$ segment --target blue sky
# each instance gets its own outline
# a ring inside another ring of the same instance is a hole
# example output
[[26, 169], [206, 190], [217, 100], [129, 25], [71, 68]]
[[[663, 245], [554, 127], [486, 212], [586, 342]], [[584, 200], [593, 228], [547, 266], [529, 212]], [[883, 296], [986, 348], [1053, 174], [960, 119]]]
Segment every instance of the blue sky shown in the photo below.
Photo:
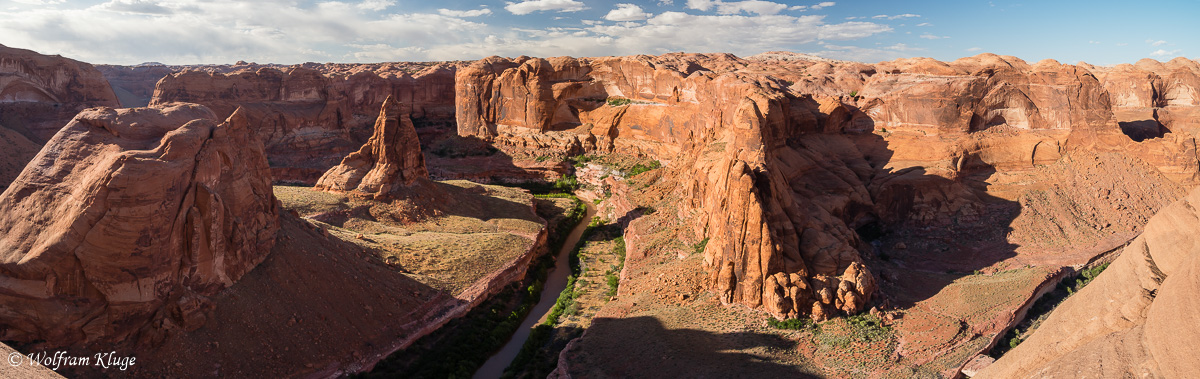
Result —
[[326, 1], [135, 0], [0, 0], [0, 44], [66, 56], [94, 63], [127, 64], [155, 61], [169, 64], [228, 63], [243, 60], [265, 63], [473, 60], [488, 56], [591, 56], [693, 52], [728, 52], [744, 57], [765, 51], [784, 50], [869, 62], [921, 55], [947, 61], [984, 52], [1015, 56], [1031, 62], [1051, 58], [1068, 64], [1083, 61], [1100, 65], [1131, 63], [1143, 58], [1200, 57], [1200, 0], [1152, 1], [927, 1], [917, 2], [881, 1], [563, 0], [460, 1], [356, 0]]

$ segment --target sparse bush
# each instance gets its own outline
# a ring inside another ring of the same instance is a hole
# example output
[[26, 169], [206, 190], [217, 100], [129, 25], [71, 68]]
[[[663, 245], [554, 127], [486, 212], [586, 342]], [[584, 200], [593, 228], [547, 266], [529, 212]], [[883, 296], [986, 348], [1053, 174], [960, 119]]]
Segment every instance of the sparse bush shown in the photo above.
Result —
[[631, 104], [633, 101], [629, 99], [620, 97], [611, 97], [607, 99], [607, 105], [614, 107], [622, 106]]
[[692, 246], [694, 250], [694, 253], [698, 254], [702, 253], [705, 249], [708, 242], [709, 242], [709, 237], [708, 239], [707, 237]]
[[564, 176], [556, 181], [553, 186], [554, 189], [566, 192], [572, 192], [576, 190], [580, 187], [578, 180], [575, 176]]
[[567, 158], [572, 163], [574, 167], [582, 167], [589, 163], [597, 158], [593, 156], [583, 155], [578, 155]]
[[638, 164], [634, 166], [629, 170], [628, 174], [629, 178], [651, 170], [661, 168], [661, 163], [656, 160], [646, 165]]
[[606, 274], [605, 278], [608, 286], [607, 296], [616, 296], [618, 292], [619, 284], [619, 277], [615, 273], [610, 270]]
[[799, 318], [783, 320], [779, 320], [773, 317], [768, 320], [768, 326], [778, 329], [793, 330], [804, 330], [813, 329], [817, 326], [811, 319], [805, 318]]
[[868, 314], [861, 314], [849, 317], [846, 320], [852, 328], [852, 334], [855, 339], [861, 342], [868, 342], [881, 341], [892, 337], [892, 331], [890, 327], [883, 325], [882, 320], [875, 316]]
[[849, 94], [850, 97], [857, 97], [858, 95], [858, 91], [851, 91]]

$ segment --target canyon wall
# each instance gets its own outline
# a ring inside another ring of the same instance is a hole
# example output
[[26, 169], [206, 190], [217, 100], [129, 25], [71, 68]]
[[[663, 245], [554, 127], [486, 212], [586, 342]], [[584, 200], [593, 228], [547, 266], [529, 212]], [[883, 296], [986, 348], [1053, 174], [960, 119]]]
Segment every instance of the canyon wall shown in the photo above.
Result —
[[[1074, 242], [1082, 245], [1118, 232], [1136, 229], [1157, 209], [1183, 194], [1181, 187], [1197, 183], [1194, 135], [1180, 132], [1141, 141], [1121, 129], [1106, 85], [1086, 68], [1046, 60], [1032, 65], [1013, 57], [985, 54], [952, 62], [910, 59], [875, 64], [769, 57], [743, 60], [729, 55], [672, 54], [610, 58], [487, 58], [458, 71], [456, 81], [458, 134], [488, 140], [503, 151], [532, 155], [614, 153], [648, 157], [667, 162], [663, 181], [678, 201], [678, 218], [690, 221], [696, 239], [710, 239], [704, 253], [708, 284], [725, 302], [760, 307], [779, 317], [809, 315], [820, 320], [836, 313], [862, 312], [875, 291], [875, 280], [863, 262], [873, 249], [855, 230], [875, 223], [935, 226], [984, 221], [989, 206], [1020, 210], [1010, 241], [1027, 248]], [[1141, 182], [1109, 177], [1071, 181], [1072, 175], [1102, 167], [1125, 167], [1115, 175], [1137, 175]], [[1117, 200], [1093, 191], [1106, 185]]]
[[118, 101], [102, 74], [89, 64], [57, 56], [42, 55], [32, 51], [6, 47], [0, 44], [0, 111], [0, 125], [16, 131], [30, 140], [40, 144], [50, 139], [68, 121], [77, 113], [86, 108], [96, 106], [119, 106]]
[[276, 240], [278, 206], [272, 191], [266, 157], [249, 123], [239, 110], [220, 123], [211, 110], [192, 103], [132, 109], [93, 108], [80, 113], [50, 141], [0, 197], [0, 327], [4, 339], [24, 342], [41, 341], [51, 346], [135, 338], [141, 341], [157, 341], [174, 329], [194, 330], [202, 325], [212, 304], [206, 297], [230, 286], [264, 259]]
[[417, 127], [446, 128], [454, 118], [453, 82], [456, 64], [387, 63], [355, 65], [331, 64], [304, 64], [281, 69], [271, 66], [245, 65], [227, 73], [216, 70], [191, 70], [169, 74], [157, 84], [151, 104], [167, 104], [175, 102], [191, 102], [208, 106], [221, 118], [240, 106], [246, 113], [254, 130], [263, 141], [276, 180], [313, 183], [327, 170], [348, 154], [358, 149], [373, 133], [372, 126], [385, 99], [391, 96], [411, 109], [411, 118]]

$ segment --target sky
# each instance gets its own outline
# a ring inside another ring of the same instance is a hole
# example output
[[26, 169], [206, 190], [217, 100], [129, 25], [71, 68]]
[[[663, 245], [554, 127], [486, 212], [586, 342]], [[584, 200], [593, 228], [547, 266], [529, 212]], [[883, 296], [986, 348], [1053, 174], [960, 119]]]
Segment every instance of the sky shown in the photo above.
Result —
[[948, 61], [985, 52], [1016, 56], [1032, 63], [1043, 59], [1109, 65], [1149, 58], [1165, 61], [1177, 57], [1200, 58], [1200, 0], [1148, 1], [1068, 1], [942, 0], [926, 1], [614, 0], [411, 1], [407, 0], [273, 0], [251, 1], [201, 0], [0, 0], [0, 44], [102, 64], [136, 64], [146, 62], [173, 64], [233, 63], [240, 60], [260, 63], [355, 62], [473, 60], [489, 56], [599, 56], [687, 52], [700, 53], [725, 52], [744, 57], [767, 51], [793, 51], [831, 58], [872, 62], [919, 56]]

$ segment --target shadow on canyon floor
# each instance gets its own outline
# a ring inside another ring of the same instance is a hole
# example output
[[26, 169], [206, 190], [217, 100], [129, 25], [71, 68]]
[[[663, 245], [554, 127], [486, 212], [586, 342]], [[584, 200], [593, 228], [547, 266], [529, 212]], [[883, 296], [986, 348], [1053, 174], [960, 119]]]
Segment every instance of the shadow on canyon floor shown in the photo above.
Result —
[[866, 218], [867, 222], [858, 221], [854, 223], [861, 237], [871, 245], [872, 249], [869, 265], [885, 282], [881, 287], [894, 306], [907, 307], [934, 296], [957, 279], [979, 272], [1016, 255], [1017, 245], [1010, 243], [1007, 237], [1013, 230], [1012, 224], [1021, 211], [1020, 203], [988, 195], [989, 180], [997, 173], [996, 168], [982, 160], [977, 153], [964, 152], [954, 160], [956, 167], [952, 178], [930, 174], [925, 166], [889, 168], [889, 164], [901, 165], [905, 162], [891, 162], [895, 154], [884, 137], [873, 133], [864, 133], [851, 137], [875, 170], [867, 185], [874, 203], [875, 212]]
[[747, 332], [717, 333], [693, 329], [665, 327], [657, 318], [643, 316], [626, 318], [596, 318], [581, 342], [590, 345], [590, 350], [623, 351], [620, 359], [591, 362], [588, 356], [575, 356], [570, 363], [573, 367], [571, 372], [582, 377], [672, 377], [717, 378], [752, 377], [756, 378], [783, 377], [816, 378], [813, 374], [800, 370], [798, 366], [771, 362], [766, 351], [785, 351], [794, 349], [796, 343], [775, 335]]
[[136, 365], [127, 371], [89, 366], [65, 374], [89, 377], [278, 377], [336, 376], [338, 372], [369, 364], [391, 352], [396, 344], [416, 334], [465, 302], [395, 271], [354, 244], [327, 236], [293, 216], [283, 215], [277, 244], [265, 261], [245, 276], [234, 286], [209, 299], [189, 299], [204, 310], [199, 320], [204, 323], [192, 332], [167, 327], [168, 332], [156, 335], [144, 331], [139, 338], [111, 344], [96, 344], [71, 350], [72, 356], [93, 356], [98, 352], [116, 351], [115, 356], [136, 357]]

